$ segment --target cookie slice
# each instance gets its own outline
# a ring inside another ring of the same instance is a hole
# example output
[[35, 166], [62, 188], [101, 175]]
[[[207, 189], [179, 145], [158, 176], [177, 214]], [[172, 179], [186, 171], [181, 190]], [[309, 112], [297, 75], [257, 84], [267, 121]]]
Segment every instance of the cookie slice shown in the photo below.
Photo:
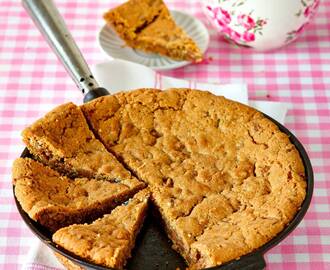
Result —
[[78, 178], [72, 180], [45, 166], [38, 162], [28, 158], [19, 158], [14, 162], [13, 169], [13, 182], [15, 186], [15, 194], [23, 209], [34, 220], [46, 227], [53, 232], [60, 228], [71, 224], [91, 221], [111, 211], [114, 207], [128, 199], [145, 185], [137, 180], [125, 184], [99, 180], [83, 178]]
[[196, 44], [174, 21], [168, 9], [162, 0], [157, 0], [153, 1], [147, 0], [131, 0], [105, 13], [104, 18], [108, 24], [112, 26], [119, 36], [125, 41], [128, 46], [148, 52], [157, 53], [161, 55], [167, 56], [176, 60], [185, 60], [198, 62], [202, 60], [202, 53]]
[[72, 178], [79, 177], [95, 178], [115, 182], [120, 182], [124, 184], [138, 181], [122, 165], [112, 154], [108, 152], [101, 142], [96, 138], [90, 130], [86, 121], [79, 107], [72, 103], [67, 103], [57, 107], [23, 131], [22, 135], [23, 139], [29, 150], [39, 161], [67, 175]]
[[130, 256], [131, 251], [134, 246], [136, 237], [142, 226], [146, 214], [149, 195], [149, 191], [145, 189], [138, 193], [126, 203], [116, 208], [109, 214], [95, 221], [91, 224], [72, 225], [58, 230], [53, 236], [53, 241], [60, 246], [77, 255], [89, 261], [102, 265], [118, 269], [122, 269]]

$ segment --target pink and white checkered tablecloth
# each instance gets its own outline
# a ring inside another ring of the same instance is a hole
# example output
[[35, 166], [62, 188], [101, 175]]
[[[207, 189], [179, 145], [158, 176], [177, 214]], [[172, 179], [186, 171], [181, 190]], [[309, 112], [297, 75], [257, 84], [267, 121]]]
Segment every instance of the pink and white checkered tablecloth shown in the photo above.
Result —
[[[248, 50], [243, 51], [227, 44], [211, 30], [211, 41], [207, 54], [214, 59], [208, 63], [192, 65], [165, 73], [171, 76], [208, 82], [238, 83], [245, 82], [249, 84], [249, 95], [253, 98], [287, 102], [292, 104], [285, 125], [293, 131], [304, 144], [311, 158], [315, 174], [315, 192], [311, 207], [302, 223], [287, 239], [266, 254], [268, 269], [330, 269], [330, 0], [323, 0], [316, 18], [303, 34], [297, 42], [286, 48], [272, 53], [255, 53]], [[81, 95], [28, 17], [18, 1], [0, 0], [0, 224], [0, 269], [13, 269], [20, 268], [22, 260], [27, 253], [32, 234], [23, 223], [16, 209], [12, 195], [11, 174], [12, 160], [19, 156], [24, 146], [20, 138], [20, 131], [26, 126], [56, 105], [67, 101], [82, 102]], [[57, 4], [85, 57], [90, 64], [106, 60], [96, 43], [96, 35], [103, 22], [100, 14], [120, 1], [82, 0], [78, 1], [56, 0]], [[168, 5], [172, 8], [184, 10], [193, 14], [205, 21], [201, 12], [198, 1], [184, 0], [167, 0]]]

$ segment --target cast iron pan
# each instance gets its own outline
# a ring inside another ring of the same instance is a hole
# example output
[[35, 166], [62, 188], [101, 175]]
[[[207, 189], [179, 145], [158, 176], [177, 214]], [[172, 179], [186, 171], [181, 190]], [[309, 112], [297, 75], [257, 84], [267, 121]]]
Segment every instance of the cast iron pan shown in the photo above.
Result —
[[[171, 247], [171, 243], [167, 238], [162, 226], [152, 215], [148, 215], [143, 227], [137, 239], [135, 248], [126, 268], [130, 270], [169, 269], [173, 270], [179, 267], [184, 270], [186, 266], [184, 261]], [[286, 128], [273, 119], [265, 115], [277, 125], [281, 131], [288, 135], [291, 141], [298, 150], [303, 161], [307, 184], [306, 197], [300, 209], [292, 220], [283, 231], [270, 241], [258, 249], [251, 253], [242, 257], [238, 260], [235, 260], [218, 267], [214, 267], [209, 269], [226, 270], [242, 269], [251, 270], [260, 270], [265, 268], [264, 253], [276, 245], [292, 232], [303, 218], [310, 204], [313, 192], [313, 173], [311, 164], [306, 152], [302, 145], [294, 135]], [[99, 266], [85, 261], [63, 249], [51, 241], [51, 233], [39, 224], [31, 219], [24, 211], [15, 197], [17, 207], [20, 214], [27, 225], [43, 242], [53, 250], [59, 253], [79, 265], [88, 269], [110, 269], [108, 268]], [[31, 157], [26, 148], [20, 157]]]
[[[36, 24], [60, 59], [84, 95], [84, 103], [98, 97], [109, 94], [106, 89], [99, 87], [93, 77], [87, 65], [73, 40], [55, 6], [50, 0], [45, 1], [35, 0], [23, 0], [23, 5], [34, 20]], [[186, 265], [183, 259], [171, 247], [171, 243], [168, 239], [158, 219], [153, 217], [153, 215], [147, 215], [144, 225], [137, 239], [135, 247], [132, 253], [132, 257], [128, 262], [126, 269], [132, 270], [171, 269], [185, 269]], [[298, 150], [303, 161], [307, 184], [307, 190], [306, 197], [300, 209], [292, 220], [283, 231], [270, 241], [256, 250], [238, 259], [216, 267], [210, 268], [216, 270], [231, 270], [235, 269], [256, 270], [264, 269], [266, 265], [264, 258], [265, 252], [275, 246], [293, 231], [303, 218], [310, 204], [312, 196], [314, 183], [312, 167], [307, 154], [304, 148], [297, 138], [285, 127], [270, 117], [265, 115], [278, 126], [281, 131], [288, 135], [291, 141]], [[22, 218], [35, 235], [54, 251], [62, 255], [76, 264], [86, 269], [110, 270], [108, 268], [96, 265], [85, 261], [73, 254], [63, 249], [52, 242], [52, 236], [50, 232], [28, 216], [21, 207], [14, 194], [17, 208]], [[21, 157], [32, 157], [26, 148], [21, 155]]]

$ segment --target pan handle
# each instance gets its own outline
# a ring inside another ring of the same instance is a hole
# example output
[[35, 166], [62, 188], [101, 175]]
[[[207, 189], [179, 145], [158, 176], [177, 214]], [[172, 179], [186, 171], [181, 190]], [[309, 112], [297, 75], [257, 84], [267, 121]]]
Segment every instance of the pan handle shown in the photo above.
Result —
[[97, 97], [110, 94], [107, 90], [99, 86], [92, 74], [88, 66], [61, 16], [52, 0], [22, 0], [22, 4], [42, 34], [46, 39], [50, 46], [56, 54], [77, 86], [84, 95], [84, 103]]
[[255, 253], [257, 254], [247, 255], [242, 257], [238, 260], [232, 262], [219, 267], [218, 269], [225, 270], [235, 270], [239, 269], [250, 270], [261, 270], [265, 269], [266, 265], [263, 255], [264, 254], [259, 253]]

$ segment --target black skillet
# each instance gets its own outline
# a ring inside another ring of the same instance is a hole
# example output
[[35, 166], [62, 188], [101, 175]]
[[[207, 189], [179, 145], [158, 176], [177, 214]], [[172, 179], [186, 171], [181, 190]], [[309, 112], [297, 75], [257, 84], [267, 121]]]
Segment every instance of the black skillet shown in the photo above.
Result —
[[[23, 0], [23, 4], [26, 9], [61, 61], [77, 85], [84, 95], [84, 103], [101, 96], [109, 94], [107, 90], [98, 86], [71, 35], [68, 31], [62, 18], [51, 0]], [[171, 243], [167, 238], [160, 223], [149, 214], [142, 229], [138, 237], [135, 248], [126, 268], [130, 270], [173, 269], [179, 268], [184, 270], [186, 266], [184, 261], [171, 247]], [[299, 152], [304, 164], [307, 184], [307, 195], [300, 209], [292, 221], [288, 224], [286, 228], [270, 241], [261, 247], [249, 254], [237, 259], [217, 267], [209, 268], [216, 270], [231, 270], [236, 269], [257, 270], [264, 269], [266, 265], [264, 258], [265, 252], [275, 246], [293, 231], [303, 218], [310, 204], [313, 191], [313, 173], [310, 161], [306, 152], [299, 140], [287, 129], [282, 125], [273, 119], [266, 115], [266, 116], [277, 125], [282, 132], [286, 133]], [[18, 211], [25, 222], [35, 235], [54, 251], [62, 255], [76, 264], [86, 269], [109, 269], [86, 261], [54, 244], [51, 239], [51, 233], [28, 216], [21, 207], [14, 194]], [[20, 157], [29, 157], [30, 154], [26, 148]]]

